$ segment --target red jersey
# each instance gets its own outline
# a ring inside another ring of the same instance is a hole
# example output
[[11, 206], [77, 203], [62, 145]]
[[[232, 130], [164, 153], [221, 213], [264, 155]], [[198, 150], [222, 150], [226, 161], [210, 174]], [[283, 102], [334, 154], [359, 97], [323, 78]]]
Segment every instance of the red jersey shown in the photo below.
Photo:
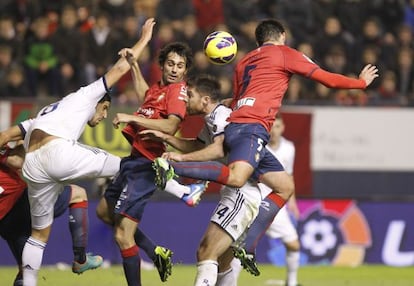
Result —
[[[1, 163], [0, 166], [0, 219], [2, 219], [12, 208], [23, 193], [25, 188], [27, 187], [26, 183], [22, 180], [18, 173], [14, 170]], [[0, 162], [5, 161], [5, 154], [0, 154]]]
[[239, 123], [260, 123], [269, 131], [281, 105], [282, 99], [288, 87], [289, 79], [293, 74], [297, 74], [308, 77], [320, 67], [303, 54], [296, 50], [284, 45], [264, 45], [250, 52], [237, 64], [233, 80], [233, 89], [234, 93], [232, 105], [233, 111], [230, 116], [228, 121]]
[[[140, 108], [133, 114], [150, 119], [166, 119], [170, 115], [175, 115], [181, 119], [184, 119], [186, 112], [186, 107], [187, 87], [185, 82], [174, 83], [162, 86], [158, 83], [151, 86], [146, 92], [144, 101]], [[129, 141], [133, 148], [132, 153], [138, 152], [147, 158], [153, 160], [157, 157], [161, 156], [165, 151], [165, 145], [164, 143], [152, 140], [142, 140], [138, 133], [146, 128], [132, 124], [128, 124], [122, 131], [127, 140]]]

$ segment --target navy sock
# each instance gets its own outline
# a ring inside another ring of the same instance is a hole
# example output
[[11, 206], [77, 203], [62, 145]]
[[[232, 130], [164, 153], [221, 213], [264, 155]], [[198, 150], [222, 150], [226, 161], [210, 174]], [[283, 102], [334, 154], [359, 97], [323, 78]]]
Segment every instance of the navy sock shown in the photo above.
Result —
[[214, 161], [207, 161], [203, 162], [169, 162], [173, 167], [176, 174], [180, 176], [208, 181], [213, 181], [225, 185], [227, 184], [229, 174], [229, 170], [227, 166], [221, 163]]
[[74, 260], [80, 263], [84, 263], [86, 260], [86, 255], [85, 250], [87, 245], [88, 237], [88, 227], [89, 223], [88, 214], [88, 201], [83, 201], [83, 202], [71, 204], [69, 207], [69, 226], [72, 238], [74, 256]]
[[140, 257], [138, 253], [138, 248], [136, 245], [128, 249], [121, 250], [121, 254], [123, 261], [123, 267], [128, 286], [141, 286], [140, 265]]
[[279, 212], [280, 208], [276, 203], [267, 196], [262, 202], [259, 211], [258, 215], [249, 229], [246, 237], [244, 243], [244, 247], [249, 253], [254, 253], [257, 245], [259, 241], [266, 231], [269, 226], [273, 221], [277, 213]]
[[148, 257], [154, 261], [156, 259], [155, 252], [154, 252], [156, 247], [155, 243], [148, 237], [147, 237], [138, 227], [134, 236], [135, 241], [138, 246], [145, 251], [145, 252], [148, 256]]

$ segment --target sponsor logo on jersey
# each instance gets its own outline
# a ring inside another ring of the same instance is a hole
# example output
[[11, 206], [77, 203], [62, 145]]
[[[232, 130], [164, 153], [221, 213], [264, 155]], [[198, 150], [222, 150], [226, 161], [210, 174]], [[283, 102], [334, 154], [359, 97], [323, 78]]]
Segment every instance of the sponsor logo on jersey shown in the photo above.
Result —
[[236, 110], [243, 106], [253, 106], [255, 102], [256, 99], [254, 98], [245, 98], [238, 100], [235, 108], [235, 110]]
[[151, 118], [154, 113], [155, 113], [153, 109], [151, 108], [140, 108], [138, 111], [139, 114], [143, 115], [148, 118]]

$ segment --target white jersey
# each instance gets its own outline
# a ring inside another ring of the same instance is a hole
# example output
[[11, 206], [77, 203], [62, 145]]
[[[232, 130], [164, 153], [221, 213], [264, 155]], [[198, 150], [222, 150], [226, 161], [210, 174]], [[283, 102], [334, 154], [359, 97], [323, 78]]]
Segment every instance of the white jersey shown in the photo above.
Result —
[[[272, 238], [279, 238], [285, 243], [293, 241], [299, 238], [296, 230], [290, 218], [286, 205], [280, 209], [275, 218], [266, 231], [266, 235]], [[272, 149], [268, 144], [266, 147], [279, 161], [289, 175], [293, 175], [293, 170], [295, 154], [295, 147], [292, 141], [290, 141], [283, 137], [281, 137], [280, 143], [277, 149]], [[270, 193], [271, 193], [271, 189], [260, 182], [259, 187], [262, 193], [262, 196], [265, 197]]]
[[77, 141], [83, 132], [87, 123], [95, 115], [97, 103], [105, 95], [106, 91], [103, 78], [100, 78], [95, 82], [72, 93], [66, 96], [59, 101], [51, 104], [41, 109], [27, 131], [27, 136], [25, 137], [24, 146], [27, 152], [31, 133], [35, 128], [41, 130], [49, 134], [65, 139]]
[[206, 115], [204, 119], [205, 123], [203, 128], [198, 135], [198, 139], [206, 145], [211, 144], [216, 136], [224, 134], [224, 128], [230, 123], [226, 119], [229, 117], [232, 110], [229, 108], [219, 103], [211, 113]]
[[[292, 141], [289, 140], [283, 137], [281, 137], [279, 145], [277, 149], [273, 149], [268, 144], [266, 147], [279, 161], [281, 163], [285, 170], [289, 175], [293, 175], [293, 170], [295, 155], [295, 147]], [[271, 193], [271, 189], [265, 185], [259, 182], [259, 186], [261, 190], [263, 198], [264, 198], [269, 194]]]

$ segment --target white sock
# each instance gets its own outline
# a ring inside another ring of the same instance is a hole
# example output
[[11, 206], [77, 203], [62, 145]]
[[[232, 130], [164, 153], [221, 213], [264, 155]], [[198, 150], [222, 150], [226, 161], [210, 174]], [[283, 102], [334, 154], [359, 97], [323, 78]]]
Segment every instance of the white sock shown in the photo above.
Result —
[[228, 271], [218, 273], [216, 286], [237, 286], [237, 280], [233, 272], [232, 268], [231, 268], [227, 270]]
[[165, 187], [165, 191], [181, 199], [185, 194], [189, 194], [190, 192], [190, 188], [189, 186], [180, 184], [180, 183], [173, 179], [169, 180], [168, 180]]
[[233, 275], [235, 277], [236, 285], [239, 276], [242, 269], [242, 267], [239, 259], [235, 258], [232, 259], [231, 264]]
[[218, 265], [217, 261], [211, 260], [206, 260], [199, 262], [197, 265], [197, 275], [195, 281], [194, 286], [213, 286], [216, 284], [218, 272]]
[[287, 286], [296, 286], [298, 283], [297, 279], [297, 275], [299, 267], [300, 259], [300, 252], [298, 251], [287, 251], [286, 255], [287, 273]]
[[43, 254], [46, 243], [42, 242], [31, 237], [29, 237], [25, 244], [22, 255], [23, 273], [23, 286], [33, 286], [37, 285], [37, 275], [39, 270], [41, 266]]

